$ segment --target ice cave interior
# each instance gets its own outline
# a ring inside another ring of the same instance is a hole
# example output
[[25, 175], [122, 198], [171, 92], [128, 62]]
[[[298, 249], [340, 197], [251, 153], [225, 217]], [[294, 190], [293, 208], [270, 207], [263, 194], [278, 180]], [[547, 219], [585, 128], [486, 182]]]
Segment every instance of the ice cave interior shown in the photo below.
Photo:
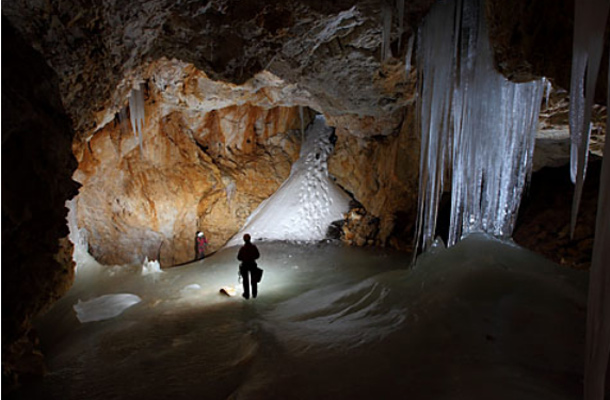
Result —
[[[610, 87], [610, 0], [415, 0], [345, 0], [329, 2], [310, 0], [117, 1], [35, 0], [2, 3], [2, 167], [2, 394], [10, 399], [378, 399], [610, 399], [610, 166], [606, 136]], [[247, 232], [261, 254], [257, 265], [264, 270], [256, 298], [242, 298], [247, 279], [239, 273], [237, 255]]]

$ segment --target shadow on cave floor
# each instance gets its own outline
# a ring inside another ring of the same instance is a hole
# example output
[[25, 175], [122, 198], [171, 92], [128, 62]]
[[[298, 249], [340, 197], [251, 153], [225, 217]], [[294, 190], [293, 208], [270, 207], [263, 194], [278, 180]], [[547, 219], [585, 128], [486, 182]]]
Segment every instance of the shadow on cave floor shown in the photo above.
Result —
[[[50, 369], [44, 381], [11, 394], [10, 399], [227, 399], [388, 398], [398, 396], [412, 398], [576, 399], [581, 397], [587, 272], [564, 269], [522, 248], [473, 235], [450, 250], [438, 249], [420, 258], [415, 268], [407, 268], [411, 256], [382, 249], [348, 248], [331, 243], [304, 245], [281, 243], [258, 243], [262, 256], [259, 264], [265, 271], [257, 300], [244, 301], [240, 296], [229, 298], [218, 293], [221, 286], [237, 284], [236, 248], [225, 249], [204, 261], [143, 277], [135, 267], [86, 274], [83, 270], [73, 290], [36, 323]], [[110, 293], [133, 293], [143, 300], [113, 319], [80, 324], [72, 308], [78, 299], [84, 300]]]

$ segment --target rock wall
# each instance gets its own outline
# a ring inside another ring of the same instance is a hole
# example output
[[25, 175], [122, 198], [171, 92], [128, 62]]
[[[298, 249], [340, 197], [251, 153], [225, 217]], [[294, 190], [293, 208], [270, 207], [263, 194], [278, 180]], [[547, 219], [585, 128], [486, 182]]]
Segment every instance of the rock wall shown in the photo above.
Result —
[[[335, 147], [335, 151], [329, 160], [329, 172], [335, 177], [338, 184], [353, 195], [365, 210], [352, 213], [355, 217], [366, 214], [366, 218], [348, 218], [349, 233], [346, 239], [348, 243], [360, 245], [366, 244], [389, 245], [398, 248], [408, 248], [412, 243], [416, 211], [420, 142], [415, 125], [415, 106], [403, 110], [403, 119], [397, 129], [391, 134], [384, 136], [379, 135], [366, 138], [358, 138], [348, 133], [347, 129], [342, 126], [337, 127], [336, 132], [338, 139]], [[377, 129], [382, 121], [376, 120], [372, 129]], [[372, 228], [371, 223], [377, 226]]]
[[66, 117], [59, 94], [57, 76], [46, 64], [43, 58], [24, 41], [3, 16], [2, 21], [3, 48], [2, 95], [2, 295], [2, 359], [3, 393], [29, 377], [40, 375], [44, 369], [41, 356], [36, 347], [36, 335], [31, 329], [31, 319], [65, 293], [71, 285], [73, 277], [73, 266], [70, 258], [71, 250], [69, 243], [64, 242], [60, 248], [59, 238], [67, 234], [65, 200], [76, 194], [78, 185], [70, 179], [77, 164], [70, 150], [73, 132], [71, 120]]
[[[572, 42], [574, 30], [574, 14], [575, 2], [570, 0], [518, 0], [509, 2], [500, 0], [486, 0], [485, 5], [491, 43], [494, 49], [496, 68], [509, 79], [516, 81], [527, 81], [537, 77], [545, 76], [551, 79], [556, 86], [569, 90], [572, 59]], [[606, 104], [608, 77], [608, 62], [602, 61], [597, 82], [595, 101], [599, 104]], [[610, 42], [606, 39], [602, 60], [608, 60], [608, 53]], [[610, 24], [606, 24], [606, 38], [610, 37]]]
[[[204, 231], [209, 241], [208, 252], [214, 252], [235, 234], [258, 204], [271, 195], [289, 175], [292, 163], [298, 158], [301, 136], [300, 127], [309, 123], [312, 114], [305, 110], [302, 122], [298, 107], [268, 106], [269, 92], [266, 96], [258, 92], [247, 98], [238, 87], [237, 94], [232, 99], [228, 85], [212, 81], [194, 69], [180, 70], [185, 74], [175, 79], [160, 79], [160, 74], [168, 74], [166, 67], [161, 67], [150, 77], [145, 108], [146, 117], [142, 152], [132, 131], [129, 120], [112, 122], [93, 134], [89, 141], [79, 140], [74, 146], [80, 166], [73, 177], [83, 185], [77, 199], [78, 226], [87, 228], [90, 253], [103, 264], [141, 263], [144, 258], [157, 259], [165, 267], [192, 261], [195, 256], [194, 238], [198, 230]], [[157, 85], [164, 85], [164, 90], [160, 91]]]
[[569, 166], [565, 166], [553, 168], [545, 168], [533, 174], [530, 188], [523, 198], [513, 236], [515, 242], [536, 252], [557, 263], [578, 269], [588, 269], [591, 264], [599, 189], [601, 162], [599, 158], [592, 156], [593, 160], [589, 163], [583, 190], [583, 194], [575, 231], [574, 238], [570, 238], [570, 224], [573, 189], [573, 185], [570, 180]]
[[[106, 121], [99, 119], [103, 109], [117, 111], [129, 88], [120, 84], [125, 77], [136, 77], [148, 63], [165, 57], [191, 63], [214, 80], [243, 84], [265, 70], [308, 91], [325, 113], [336, 115], [348, 113], [377, 116], [398, 110], [404, 106], [400, 97], [386, 90], [383, 74], [379, 76], [382, 17], [380, 0], [325, 2], [317, 0], [264, 1], [260, 0], [214, 0], [202, 3], [179, 3], [169, 0], [152, 0], [134, 3], [111, 0], [97, 7], [84, 0], [34, 0], [26, 2], [6, 2], [1, 10], [43, 55], [60, 76], [62, 96], [69, 115], [73, 118], [78, 135], [83, 135], [104, 125]], [[407, 40], [434, 0], [419, 0], [406, 3], [403, 32], [399, 32], [397, 18], [393, 19], [391, 50], [398, 60], [403, 60]]]

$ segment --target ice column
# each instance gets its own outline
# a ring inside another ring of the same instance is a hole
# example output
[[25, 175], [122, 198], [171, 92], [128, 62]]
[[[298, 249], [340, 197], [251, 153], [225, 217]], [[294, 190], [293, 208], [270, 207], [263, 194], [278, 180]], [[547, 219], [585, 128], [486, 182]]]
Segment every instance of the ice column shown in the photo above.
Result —
[[610, 0], [584, 0], [575, 3], [575, 16], [570, 96], [570, 108], [569, 112], [571, 139], [571, 179], [576, 186], [574, 194], [571, 221], [571, 236], [573, 236], [586, 172], [590, 134], [590, 120], [597, 77], [602, 54], [605, 35], [605, 26], [610, 6]]
[[421, 151], [418, 220], [418, 237], [424, 250], [433, 244], [439, 200], [443, 190], [445, 173], [450, 170], [452, 201], [448, 245], [453, 245], [464, 235], [474, 232], [486, 232], [499, 237], [509, 237], [512, 233], [523, 189], [531, 170], [535, 135], [544, 88], [543, 80], [517, 84], [510, 82], [495, 71], [484, 19], [480, 14], [482, 9], [479, 0], [467, 0], [463, 2], [438, 2], [426, 19], [419, 35], [418, 63], [420, 78]]
[[129, 99], [130, 117], [132, 127], [134, 135], [137, 139], [140, 147], [141, 154], [143, 154], [143, 143], [142, 145], [143, 137], [142, 131], [144, 124], [145, 118], [144, 97], [142, 84], [138, 84], [137, 86], [132, 89]]
[[[610, 142], [607, 132], [600, 184], [596, 222], [595, 237], [590, 275], [588, 302], [585, 360], [584, 400], [604, 400], [606, 371], [610, 355], [610, 321], [607, 317], [610, 313], [610, 246], [607, 246], [610, 242]], [[610, 110], [610, 85], [608, 85], [608, 105]], [[606, 127], [610, 127], [610, 114], [608, 114]], [[608, 83], [610, 81], [610, 69]]]

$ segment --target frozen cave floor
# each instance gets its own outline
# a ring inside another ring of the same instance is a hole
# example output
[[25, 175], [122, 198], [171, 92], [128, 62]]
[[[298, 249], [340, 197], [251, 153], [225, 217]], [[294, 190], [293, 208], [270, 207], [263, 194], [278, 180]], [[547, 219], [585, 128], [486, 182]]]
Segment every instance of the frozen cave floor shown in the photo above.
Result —
[[[117, 267], [100, 271], [80, 271], [73, 289], [36, 323], [50, 371], [43, 381], [11, 394], [13, 399], [349, 399], [405, 398], [417, 399], [581, 399], [585, 325], [587, 273], [563, 268], [518, 246], [474, 235], [450, 249], [437, 248], [419, 259], [414, 268], [408, 268], [410, 256], [381, 249], [348, 248], [332, 243], [305, 245], [282, 243], [257, 243], [262, 255], [259, 264], [265, 271], [257, 299], [244, 301], [240, 288], [234, 298], [218, 294], [221, 286], [237, 285], [236, 247], [225, 249], [203, 261], [142, 277], [140, 267]], [[72, 307], [79, 301], [114, 293], [132, 293], [143, 299], [113, 319], [80, 324]]]

